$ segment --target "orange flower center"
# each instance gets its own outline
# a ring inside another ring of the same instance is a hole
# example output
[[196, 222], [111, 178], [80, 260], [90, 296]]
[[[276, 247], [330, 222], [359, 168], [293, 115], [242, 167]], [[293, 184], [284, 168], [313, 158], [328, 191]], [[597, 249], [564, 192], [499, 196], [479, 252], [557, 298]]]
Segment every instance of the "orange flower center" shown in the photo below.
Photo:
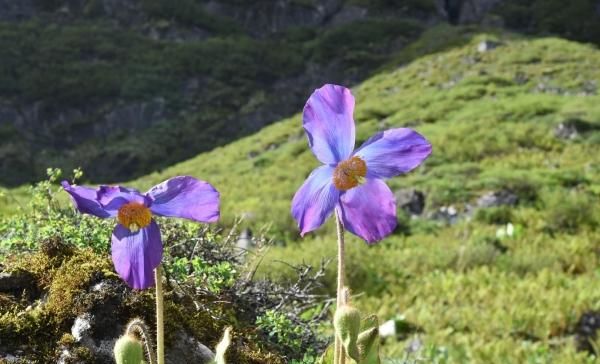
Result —
[[339, 163], [335, 169], [333, 175], [333, 185], [339, 190], [345, 191], [355, 187], [364, 182], [367, 171], [367, 167], [366, 162], [357, 156], [355, 156]]
[[117, 219], [119, 223], [128, 228], [131, 232], [136, 232], [140, 229], [145, 227], [149, 225], [151, 221], [151, 212], [144, 204], [136, 202], [129, 202], [120, 207], [118, 213]]

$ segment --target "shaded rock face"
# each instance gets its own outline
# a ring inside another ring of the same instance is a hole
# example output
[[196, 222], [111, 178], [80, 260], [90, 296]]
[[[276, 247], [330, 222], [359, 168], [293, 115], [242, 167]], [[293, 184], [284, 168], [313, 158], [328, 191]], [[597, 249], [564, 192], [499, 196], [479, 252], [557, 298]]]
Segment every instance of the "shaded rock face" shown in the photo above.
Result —
[[[85, 140], [91, 135], [102, 137], [106, 137], [117, 131], [131, 132], [145, 129], [166, 118], [168, 114], [165, 99], [158, 97], [153, 99], [145, 101], [112, 105], [106, 105], [102, 107], [88, 106], [90, 107], [56, 110], [53, 106], [41, 101], [36, 102], [22, 109], [5, 104], [0, 106], [0, 125], [11, 124], [25, 134], [43, 138], [47, 144], [56, 144], [64, 147], [72, 143], [79, 143]], [[98, 120], [88, 127], [82, 128], [78, 126], [81, 121], [90, 118]], [[69, 129], [69, 134], [55, 133], [56, 129]]]
[[35, 10], [32, 0], [21, 0], [17, 1], [11, 0], [0, 0], [0, 21], [17, 21], [26, 20], [30, 18], [34, 15]]
[[205, 4], [205, 10], [210, 13], [219, 16], [232, 18], [238, 22], [246, 29], [254, 35], [259, 35], [263, 33], [276, 33], [293, 27], [314, 26], [321, 25], [340, 9], [342, 4], [342, 0], [323, 0], [315, 3], [315, 5], [306, 5], [290, 0], [264, 1], [259, 1], [253, 2], [249, 7], [247, 3], [241, 4], [232, 4], [221, 1], [211, 0]]
[[477, 23], [483, 21], [486, 15], [497, 5], [503, 1], [501, 0], [436, 0], [436, 6], [439, 13], [447, 19], [450, 24], [458, 24]]

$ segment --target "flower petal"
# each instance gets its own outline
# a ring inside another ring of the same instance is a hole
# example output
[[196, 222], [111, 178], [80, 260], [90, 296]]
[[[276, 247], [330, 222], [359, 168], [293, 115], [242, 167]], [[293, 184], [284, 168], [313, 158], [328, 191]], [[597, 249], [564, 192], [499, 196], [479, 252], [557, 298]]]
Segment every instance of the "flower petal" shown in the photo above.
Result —
[[302, 236], [307, 233], [320, 227], [333, 211], [339, 199], [339, 191], [333, 186], [332, 179], [334, 168], [327, 166], [321, 166], [313, 171], [304, 183], [296, 193], [293, 199], [291, 213], [296, 220], [301, 231]]
[[62, 181], [61, 185], [65, 191], [71, 195], [73, 202], [80, 213], [89, 214], [97, 217], [104, 218], [110, 217], [110, 213], [105, 210], [104, 209], [97, 200], [97, 190], [92, 188], [72, 185], [67, 181]]
[[143, 195], [137, 190], [119, 186], [100, 186], [97, 192], [97, 199], [101, 206], [112, 216], [116, 216], [120, 207], [125, 204], [131, 202], [137, 202], [148, 206], [151, 204], [151, 200], [147, 197]]
[[367, 243], [373, 243], [381, 240], [388, 235], [393, 232], [397, 224], [396, 213], [396, 204], [394, 195], [385, 182], [379, 179], [367, 179], [366, 183], [360, 186], [347, 191], [341, 196], [339, 208], [344, 226], [347, 230], [367, 241]]
[[120, 277], [127, 282], [129, 286], [135, 289], [143, 289], [148, 288], [154, 285], [154, 276], [153, 271], [161, 262], [163, 251], [159, 227], [153, 220], [149, 225], [134, 233], [119, 223], [113, 231], [111, 248], [112, 254], [112, 259], [116, 270]]
[[378, 133], [366, 141], [354, 154], [364, 160], [367, 165], [367, 177], [372, 178], [388, 178], [411, 171], [423, 162], [430, 154], [432, 149], [431, 145], [423, 136], [411, 129], [405, 128], [397, 128]]
[[355, 102], [350, 90], [342, 86], [326, 84], [311, 95], [303, 110], [303, 125], [307, 135], [310, 147], [317, 158], [325, 164], [335, 164], [349, 157], [354, 149], [355, 137], [355, 127], [353, 117], [354, 106]]
[[189, 176], [178, 176], [163, 182], [153, 187], [147, 194], [152, 200], [151, 210], [155, 215], [185, 218], [201, 222], [216, 222], [219, 218], [219, 193], [212, 185], [208, 183]]

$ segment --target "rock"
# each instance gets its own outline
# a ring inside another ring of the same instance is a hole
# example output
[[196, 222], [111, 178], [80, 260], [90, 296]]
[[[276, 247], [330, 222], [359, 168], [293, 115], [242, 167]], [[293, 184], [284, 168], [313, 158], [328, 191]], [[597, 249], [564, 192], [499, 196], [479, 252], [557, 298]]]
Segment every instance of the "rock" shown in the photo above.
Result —
[[595, 128], [587, 122], [579, 119], [569, 119], [558, 124], [554, 129], [554, 134], [557, 138], [565, 140], [572, 140], [578, 138], [582, 134]]
[[478, 199], [476, 204], [478, 208], [485, 208], [501, 206], [513, 206], [517, 204], [519, 199], [517, 195], [511, 191], [505, 190], [500, 190], [487, 193], [482, 196]]
[[399, 316], [395, 318], [385, 322], [379, 326], [379, 334], [382, 339], [391, 338], [402, 340], [406, 338], [409, 334], [422, 331], [422, 330], [413, 324], [407, 321], [404, 316]]
[[214, 353], [204, 345], [181, 330], [176, 333], [172, 344], [166, 352], [165, 361], [169, 364], [191, 363], [204, 364], [210, 363], [214, 358]]
[[15, 292], [20, 292], [26, 289], [34, 287], [35, 283], [34, 279], [31, 275], [23, 273], [15, 272], [10, 273], [6, 272], [0, 272], [0, 292], [4, 292], [8, 293]]
[[345, 5], [339, 12], [334, 15], [330, 22], [330, 25], [336, 26], [348, 23], [366, 18], [368, 13], [368, 10], [362, 7], [350, 5]]
[[577, 350], [582, 351], [586, 351], [592, 354], [597, 354], [591, 344], [597, 339], [597, 334], [600, 327], [600, 311], [589, 311], [584, 313], [583, 313], [576, 325], [575, 329]]
[[244, 229], [241, 233], [236, 243], [236, 246], [238, 250], [239, 250], [241, 254], [244, 254], [253, 249], [255, 245], [253, 240], [252, 237], [252, 233], [250, 229]]
[[449, 205], [451, 206], [444, 206], [440, 207], [436, 212], [431, 213], [429, 217], [434, 220], [444, 221], [446, 224], [452, 225], [458, 222], [460, 218], [459, 212], [455, 206]]
[[496, 48], [497, 48], [502, 45], [502, 43], [494, 41], [489, 40], [485, 40], [481, 42], [480, 42], [477, 47], [478, 52], [483, 53], [487, 52]]
[[423, 192], [413, 189], [407, 188], [409, 189], [402, 189], [395, 192], [397, 206], [401, 208], [407, 212], [412, 215], [421, 215], [425, 207], [425, 196]]
[[149, 101], [128, 104], [115, 108], [107, 114], [105, 116], [103, 121], [99, 122], [94, 125], [94, 135], [101, 135], [106, 136], [111, 132], [117, 130], [126, 130], [132, 132], [138, 130], [142, 130], [159, 121], [163, 120], [166, 116], [165, 105], [166, 107], [165, 99], [160, 96]]
[[343, 2], [340, 0], [324, 0], [311, 4], [302, 4], [296, 1], [290, 0], [243, 2], [237, 4], [232, 2], [228, 3], [222, 1], [212, 0], [204, 4], [204, 10], [213, 15], [221, 17], [231, 18], [244, 27], [246, 31], [258, 36], [263, 36], [267, 33], [274, 33], [283, 31], [290, 28], [322, 25], [334, 15], [340, 8]]
[[11, 0], [0, 0], [0, 21], [19, 21], [26, 20], [32, 17], [35, 11], [34, 7], [33, 0], [21, 0], [17, 1]]
[[86, 337], [88, 337], [92, 326], [92, 322], [93, 318], [89, 313], [84, 313], [76, 318], [74, 323], [71, 329], [71, 333], [74, 338], [77, 342], [82, 341]]
[[452, 24], [479, 23], [484, 21], [494, 7], [503, 0], [436, 0], [435, 5], [439, 14], [447, 19]]

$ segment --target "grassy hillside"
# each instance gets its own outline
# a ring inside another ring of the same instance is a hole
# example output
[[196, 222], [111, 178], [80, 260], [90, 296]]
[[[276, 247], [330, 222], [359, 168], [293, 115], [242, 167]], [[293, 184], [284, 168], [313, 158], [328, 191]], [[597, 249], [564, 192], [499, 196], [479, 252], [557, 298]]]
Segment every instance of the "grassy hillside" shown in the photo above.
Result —
[[[433, 157], [410, 175], [388, 181], [393, 190], [411, 186], [426, 193], [426, 211], [424, 216], [412, 219], [399, 210], [402, 227], [384, 242], [370, 248], [356, 238], [349, 238], [347, 271], [354, 293], [365, 293], [355, 300], [360, 307], [378, 314], [383, 321], [398, 316], [417, 329], [407, 330], [406, 340], [416, 335], [446, 355], [449, 363], [590, 363], [594, 360], [585, 353], [575, 351], [573, 337], [577, 321], [583, 312], [600, 309], [600, 289], [597, 282], [600, 245], [600, 154], [600, 97], [598, 93], [600, 53], [596, 47], [555, 38], [526, 38], [500, 32], [442, 26], [429, 31], [368, 80], [355, 88], [358, 145], [378, 130], [402, 126], [413, 127], [433, 142]], [[287, 246], [270, 250], [260, 273], [283, 279], [292, 272], [276, 260], [317, 262], [323, 257], [335, 256], [333, 222], [301, 241], [289, 212], [291, 197], [318, 162], [310, 152], [301, 125], [300, 114], [266, 128], [256, 134], [129, 183], [144, 189], [173, 175], [190, 174], [211, 182], [221, 191], [223, 224], [230, 224], [236, 216], [245, 216], [247, 225], [272, 224], [271, 232]], [[518, 205], [474, 209], [476, 199], [487, 192], [506, 190], [518, 196]], [[444, 206], [453, 206], [463, 218], [453, 225], [424, 217]], [[402, 358], [405, 342], [387, 341], [384, 347], [387, 357]], [[554, 134], [560, 123], [579, 129], [577, 137], [562, 139]], [[497, 236], [497, 230], [511, 222], [516, 228], [513, 236]], [[481, 53], [476, 48], [485, 40], [499, 43], [497, 48]]]
[[[400, 315], [420, 329], [423, 342], [445, 347], [452, 363], [548, 363], [587, 362], [586, 354], [576, 353], [572, 337], [577, 320], [584, 311], [600, 308], [600, 290], [597, 286], [600, 212], [597, 207], [600, 200], [600, 98], [596, 93], [600, 74], [600, 53], [595, 47], [553, 38], [528, 39], [495, 32], [480, 33], [473, 29], [443, 27], [434, 29], [408, 48], [376, 76], [355, 88], [357, 132], [359, 143], [379, 129], [409, 125], [430, 138], [435, 152], [425, 165], [406, 177], [390, 180], [393, 189], [412, 186], [425, 192], [428, 212], [449, 204], [461, 211], [486, 192], [507, 189], [518, 195], [518, 206], [478, 209], [471, 217], [451, 226], [423, 218], [411, 219], [399, 212], [405, 226], [378, 246], [368, 247], [357, 239], [350, 239], [350, 260], [348, 272], [355, 293], [366, 292], [357, 302], [385, 319]], [[262, 273], [285, 276], [287, 270], [275, 260], [316, 262], [323, 256], [334, 257], [333, 223], [300, 243], [289, 210], [292, 195], [317, 162], [309, 150], [301, 126], [300, 115], [268, 127], [257, 134], [134, 182], [143, 188], [175, 174], [192, 174], [211, 181], [222, 190], [224, 223], [244, 214], [251, 223], [273, 223], [272, 230], [289, 244], [271, 251]], [[576, 124], [584, 131], [570, 141], [556, 137], [554, 131], [559, 123]], [[497, 229], [510, 221], [518, 230], [514, 237], [496, 238]], [[387, 343], [384, 347], [389, 356], [400, 356], [405, 343]], [[498, 48], [482, 53], [476, 47], [483, 39], [502, 43]], [[400, 63], [417, 55], [434, 52], [404, 66]], [[447, 49], [435, 54], [438, 47], [445, 44]]]

